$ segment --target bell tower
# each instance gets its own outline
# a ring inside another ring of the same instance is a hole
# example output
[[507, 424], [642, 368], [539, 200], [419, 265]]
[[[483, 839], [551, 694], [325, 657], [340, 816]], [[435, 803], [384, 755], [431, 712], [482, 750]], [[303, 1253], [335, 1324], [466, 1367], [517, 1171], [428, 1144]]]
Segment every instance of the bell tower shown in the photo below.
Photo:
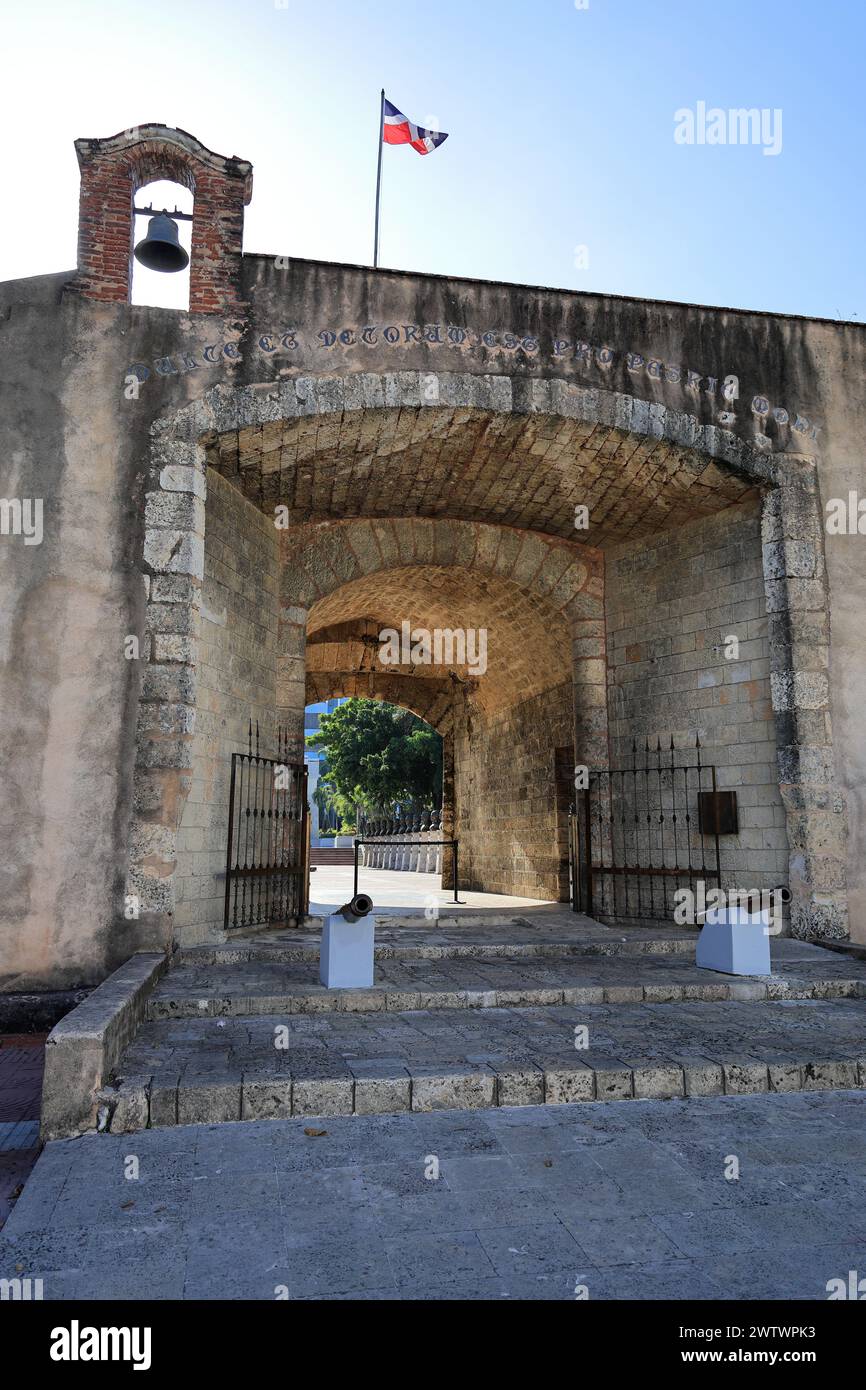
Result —
[[70, 288], [83, 297], [106, 302], [129, 302], [132, 270], [134, 216], [133, 205], [137, 190], [157, 179], [168, 179], [189, 189], [194, 197], [190, 267], [190, 313], [243, 312], [241, 296], [241, 263], [244, 207], [251, 201], [253, 167], [247, 160], [215, 154], [186, 132], [155, 124], [145, 124], [104, 139], [78, 139], [75, 144], [81, 175], [78, 241], [78, 273]]

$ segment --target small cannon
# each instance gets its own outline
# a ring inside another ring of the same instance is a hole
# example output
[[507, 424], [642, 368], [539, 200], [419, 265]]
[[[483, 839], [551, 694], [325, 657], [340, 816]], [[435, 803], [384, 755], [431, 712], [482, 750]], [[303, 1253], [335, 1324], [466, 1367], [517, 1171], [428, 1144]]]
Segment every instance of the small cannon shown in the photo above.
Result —
[[368, 894], [356, 893], [350, 900], [326, 919], [323, 925], [320, 955], [320, 980], [327, 988], [360, 988], [372, 986], [374, 977], [374, 946], [375, 920], [371, 915], [374, 903]]
[[358, 893], [347, 903], [338, 909], [336, 915], [341, 916], [346, 922], [354, 923], [369, 915], [373, 907], [373, 902], [370, 896], [364, 893]]

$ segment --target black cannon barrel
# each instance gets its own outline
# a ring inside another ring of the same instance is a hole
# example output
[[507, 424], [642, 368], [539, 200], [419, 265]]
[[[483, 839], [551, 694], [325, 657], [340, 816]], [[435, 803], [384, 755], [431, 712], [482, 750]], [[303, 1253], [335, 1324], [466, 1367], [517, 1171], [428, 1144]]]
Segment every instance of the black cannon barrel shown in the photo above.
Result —
[[339, 908], [336, 915], [340, 915], [348, 922], [357, 922], [372, 912], [373, 904], [371, 897], [364, 893], [356, 893], [350, 901]]

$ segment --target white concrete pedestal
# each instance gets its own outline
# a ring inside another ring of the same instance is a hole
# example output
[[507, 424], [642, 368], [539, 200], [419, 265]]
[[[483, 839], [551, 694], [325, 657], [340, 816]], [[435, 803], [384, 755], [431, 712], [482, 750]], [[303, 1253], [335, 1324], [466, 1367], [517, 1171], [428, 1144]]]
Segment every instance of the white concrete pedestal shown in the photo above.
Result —
[[736, 975], [769, 975], [771, 971], [768, 928], [769, 924], [769, 913], [766, 909], [757, 913], [750, 913], [744, 908], [709, 910], [697, 943], [696, 952], [696, 963], [698, 967]]
[[353, 923], [347, 922], [342, 916], [332, 915], [327, 918], [323, 927], [320, 954], [320, 982], [330, 988], [372, 987], [374, 975], [374, 918], [370, 916]]

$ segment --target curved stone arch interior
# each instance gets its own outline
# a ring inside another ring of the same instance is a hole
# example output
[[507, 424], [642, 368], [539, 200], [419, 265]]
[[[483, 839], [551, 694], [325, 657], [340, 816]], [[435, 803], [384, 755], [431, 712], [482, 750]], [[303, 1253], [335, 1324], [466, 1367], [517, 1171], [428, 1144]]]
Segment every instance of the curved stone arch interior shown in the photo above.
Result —
[[[130, 884], [144, 889], [148, 910], [170, 919], [178, 812], [183, 802], [194, 722], [198, 616], [195, 595], [203, 574], [205, 468], [221, 435], [318, 416], [363, 423], [365, 411], [417, 412], [429, 408], [544, 416], [592, 427], [600, 425], [702, 455], [724, 486], [735, 478], [740, 497], [747, 487], [767, 489], [765, 558], [768, 606], [777, 616], [790, 609], [817, 612], [824, 575], [820, 526], [815, 527], [813, 569], [803, 580], [785, 563], [787, 517], [815, 511], [814, 462], [761, 453], [727, 431], [630, 396], [577, 388], [558, 380], [512, 383], [509, 378], [403, 373], [387, 376], [309, 377], [254, 387], [220, 387], [155, 425], [146, 515], [145, 572], [151, 586], [147, 625], [154, 641], [182, 635], [165, 629], [170, 589], [189, 594], [185, 602], [174, 600], [185, 640], [174, 643], [179, 656], [170, 675], [156, 669], [145, 674], [138, 764], [146, 790], [138, 805], [152, 807], [139, 817], [130, 870]], [[817, 811], [823, 792], [804, 789], [805, 770], [832, 759], [829, 735], [806, 734], [804, 697], [814, 712], [827, 704], [821, 681], [797, 679], [806, 648], [790, 639], [773, 653], [772, 696], [779, 730], [781, 785], [796, 789], [787, 799], [793, 887], [800, 911], [794, 930], [845, 935], [844, 887], [821, 885], [820, 865], [808, 850], [818, 843]], [[291, 626], [293, 614], [284, 594], [280, 621]], [[306, 630], [306, 609], [300, 605], [296, 625]], [[597, 735], [605, 723], [599, 709], [594, 726]], [[162, 665], [156, 643], [153, 665]]]
[[355, 675], [339, 673], [317, 672], [307, 675], [307, 705], [338, 699], [358, 698], [380, 701], [406, 709], [429, 725], [444, 738], [450, 734], [453, 726], [451, 705], [454, 689], [448, 680], [415, 681], [372, 674]]

